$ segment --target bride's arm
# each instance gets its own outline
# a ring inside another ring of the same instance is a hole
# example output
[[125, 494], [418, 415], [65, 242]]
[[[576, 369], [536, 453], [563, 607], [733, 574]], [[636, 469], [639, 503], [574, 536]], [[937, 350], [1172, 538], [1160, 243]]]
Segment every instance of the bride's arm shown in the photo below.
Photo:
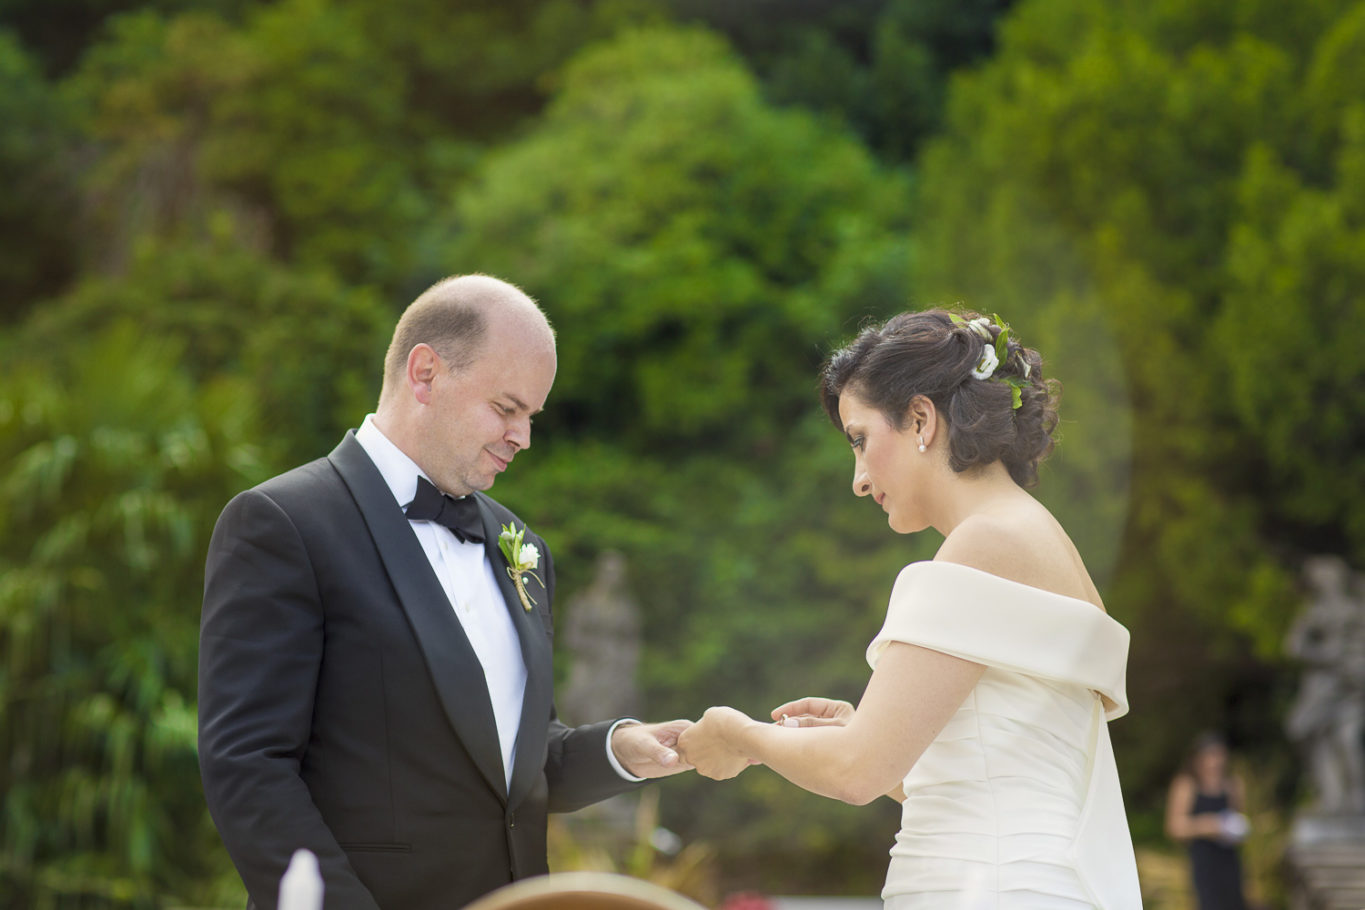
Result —
[[[845, 726], [853, 716], [855, 709], [853, 705], [845, 701], [820, 697], [806, 697], [798, 700], [788, 702], [771, 710], [770, 715], [774, 721], [789, 727], [836, 726]], [[900, 782], [884, 796], [902, 804], [906, 797]]]
[[707, 776], [719, 778], [733, 777], [752, 760], [762, 763], [804, 789], [854, 804], [864, 804], [893, 791], [976, 685], [985, 669], [982, 665], [906, 643], [892, 642], [881, 655], [860, 703], [847, 726], [787, 727], [758, 722], [731, 708], [710, 708], [699, 722], [684, 733], [679, 746], [686, 760]]

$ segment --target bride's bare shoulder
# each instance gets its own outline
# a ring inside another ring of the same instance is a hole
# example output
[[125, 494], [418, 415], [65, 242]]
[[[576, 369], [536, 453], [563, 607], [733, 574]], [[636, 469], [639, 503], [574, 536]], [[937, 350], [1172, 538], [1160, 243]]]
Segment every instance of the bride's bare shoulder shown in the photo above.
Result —
[[1027, 584], [1034, 584], [1039, 574], [1037, 563], [1039, 554], [1037, 545], [1024, 522], [989, 514], [977, 514], [964, 519], [946, 538], [934, 557], [935, 561], [957, 563], [1008, 579]]
[[1070, 540], [1055, 522], [1039, 521], [1033, 516], [1004, 516], [986, 513], [968, 517], [949, 534], [935, 556], [935, 561], [957, 563], [1010, 580], [1066, 596], [1089, 601], [1103, 609], [1099, 596]]

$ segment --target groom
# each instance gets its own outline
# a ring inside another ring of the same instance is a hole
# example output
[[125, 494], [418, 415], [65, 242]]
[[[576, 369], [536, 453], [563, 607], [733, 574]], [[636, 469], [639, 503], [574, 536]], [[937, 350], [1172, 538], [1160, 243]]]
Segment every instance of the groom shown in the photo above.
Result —
[[199, 689], [200, 763], [208, 807], [256, 908], [274, 908], [281, 876], [295, 848], [309, 848], [321, 861], [328, 910], [433, 910], [459, 907], [515, 879], [546, 872], [546, 812], [569, 811], [686, 768], [673, 748], [686, 721], [647, 725], [624, 719], [572, 728], [558, 722], [552, 702], [551, 611], [556, 574], [545, 542], [527, 529], [514, 567], [499, 546], [500, 528], [525, 529], [519, 518], [483, 493], [531, 441], [531, 419], [546, 401], [556, 370], [554, 333], [536, 304], [517, 288], [488, 276], [465, 276], [441, 281], [418, 298], [402, 315], [387, 354], [378, 409], [328, 455], [237, 495], [222, 512], [209, 546], [200, 642]]

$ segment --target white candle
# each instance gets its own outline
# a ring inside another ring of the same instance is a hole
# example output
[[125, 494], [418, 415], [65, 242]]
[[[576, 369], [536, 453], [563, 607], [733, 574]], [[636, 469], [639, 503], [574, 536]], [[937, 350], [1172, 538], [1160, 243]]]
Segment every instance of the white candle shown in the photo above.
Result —
[[278, 909], [283, 910], [322, 910], [324, 885], [316, 856], [310, 850], [300, 849], [295, 851], [280, 883]]

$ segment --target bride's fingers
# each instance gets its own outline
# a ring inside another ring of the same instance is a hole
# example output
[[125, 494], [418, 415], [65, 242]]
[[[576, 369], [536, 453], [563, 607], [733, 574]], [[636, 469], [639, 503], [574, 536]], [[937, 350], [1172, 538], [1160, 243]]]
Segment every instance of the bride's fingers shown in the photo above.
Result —
[[815, 699], [812, 697], [805, 697], [800, 699], [789, 701], [775, 708], [770, 713], [774, 720], [779, 719], [781, 715], [785, 714], [791, 716], [811, 713], [811, 704]]
[[[804, 715], [792, 718], [788, 718], [787, 726], [809, 727], [832, 726], [841, 726], [846, 725], [845, 719], [841, 717], [823, 717], [811, 715]], [[795, 720], [795, 724], [790, 722]]]
[[844, 717], [828, 717], [813, 715], [798, 715], [792, 716], [783, 714], [774, 722], [782, 726], [795, 728], [800, 727], [835, 726], [846, 725], [847, 721]]
[[829, 699], [820, 697], [807, 697], [788, 702], [773, 709], [770, 715], [773, 720], [780, 720], [783, 715], [791, 717], [802, 715], [812, 715], [825, 716], [831, 712], [836, 704]]

